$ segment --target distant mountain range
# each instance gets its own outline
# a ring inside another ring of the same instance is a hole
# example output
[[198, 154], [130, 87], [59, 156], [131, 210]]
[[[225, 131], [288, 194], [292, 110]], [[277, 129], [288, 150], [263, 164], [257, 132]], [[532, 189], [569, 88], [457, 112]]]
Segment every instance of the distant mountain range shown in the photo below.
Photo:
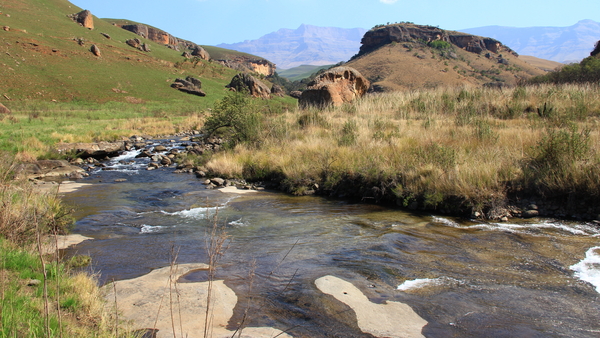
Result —
[[540, 58], [564, 63], [577, 62], [588, 56], [593, 49], [596, 42], [600, 40], [600, 23], [590, 20], [582, 20], [572, 26], [566, 27], [531, 27], [521, 28], [497, 26], [489, 26], [459, 30], [462, 32], [497, 39], [520, 54], [534, 56]]
[[[297, 29], [281, 29], [255, 40], [247, 40], [243, 42], [231, 44], [221, 44], [217, 46], [259, 56], [274, 62], [279, 70], [292, 68], [304, 65], [320, 66], [333, 64], [343, 61], [347, 61], [358, 52], [361, 45], [360, 41], [367, 30], [362, 28], [346, 29], [341, 28], [312, 26], [303, 24]], [[459, 30], [462, 32], [497, 39], [520, 54], [563, 63], [577, 62], [588, 56], [595, 44], [600, 38], [600, 23], [590, 20], [582, 20], [572, 26], [566, 27], [530, 27], [522, 28], [498, 26], [488, 26]]]
[[341, 28], [312, 26], [303, 24], [298, 29], [281, 29], [275, 32], [265, 35], [258, 39], [231, 44], [219, 44], [218, 47], [235, 50], [263, 57], [276, 64], [278, 69], [288, 69], [303, 65], [312, 65], [319, 66], [333, 64], [350, 59], [359, 50], [361, 38], [367, 30], [362, 28], [345, 29]]

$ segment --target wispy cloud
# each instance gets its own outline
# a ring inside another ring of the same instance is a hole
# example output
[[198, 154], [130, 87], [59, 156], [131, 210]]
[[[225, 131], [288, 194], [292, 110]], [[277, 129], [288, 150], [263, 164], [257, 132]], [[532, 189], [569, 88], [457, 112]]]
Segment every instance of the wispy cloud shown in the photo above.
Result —
[[397, 2], [399, 0], [381, 0], [379, 1], [385, 4], [393, 4]]

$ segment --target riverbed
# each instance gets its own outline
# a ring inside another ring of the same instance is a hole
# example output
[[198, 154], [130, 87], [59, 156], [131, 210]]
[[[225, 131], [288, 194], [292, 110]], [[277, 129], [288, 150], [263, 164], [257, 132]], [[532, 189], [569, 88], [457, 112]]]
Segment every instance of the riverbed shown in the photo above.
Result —
[[[74, 232], [94, 239], [81, 243], [66, 253], [91, 255], [93, 263], [88, 270], [98, 274], [100, 283], [140, 277], [154, 270], [168, 266], [175, 260], [179, 263], [207, 263], [211, 229], [216, 225], [227, 238], [215, 275], [235, 292], [239, 300], [228, 328], [233, 330], [248, 308], [248, 325], [274, 327], [296, 337], [373, 337], [358, 326], [353, 310], [318, 289], [314, 281], [324, 276], [335, 276], [353, 284], [374, 303], [399, 302], [409, 305], [427, 323], [421, 333], [427, 337], [600, 337], [600, 229], [596, 224], [548, 219], [513, 220], [499, 223], [460, 219], [312, 196], [294, 197], [277, 192], [263, 191], [241, 194], [234, 190], [209, 189], [193, 174], [175, 174], [173, 166], [146, 171], [148, 159], [136, 159], [137, 151], [130, 151], [110, 161], [106, 168], [92, 169], [84, 187], [64, 195], [65, 202], [74, 207], [77, 220]], [[181, 282], [205, 281], [208, 275], [203, 271], [187, 274]]]

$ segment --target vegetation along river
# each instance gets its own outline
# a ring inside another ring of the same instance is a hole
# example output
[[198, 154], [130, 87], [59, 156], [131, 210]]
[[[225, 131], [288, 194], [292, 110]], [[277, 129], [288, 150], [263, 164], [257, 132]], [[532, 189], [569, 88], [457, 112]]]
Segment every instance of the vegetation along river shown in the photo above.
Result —
[[[248, 194], [236, 194], [207, 189], [193, 174], [173, 174], [174, 168], [146, 171], [147, 159], [135, 159], [136, 150], [111, 160], [106, 169], [94, 171], [85, 181], [92, 184], [65, 196], [65, 201], [76, 209], [76, 232], [95, 239], [80, 244], [69, 252], [90, 255], [93, 261], [91, 270], [98, 273], [101, 283], [141, 276], [157, 268], [169, 266], [174, 251], [178, 251], [178, 263], [207, 263], [207, 234], [212, 226], [212, 215], [218, 212], [218, 223], [225, 228], [230, 240], [218, 268], [217, 277], [234, 290], [240, 300], [230, 324], [238, 323], [250, 299], [249, 325], [275, 327], [295, 337], [373, 337], [359, 330], [352, 312], [315, 287], [315, 280], [326, 275], [336, 276], [354, 284], [374, 303], [397, 301], [407, 304], [428, 323], [421, 332], [425, 337], [600, 337], [600, 228], [593, 224], [546, 219], [516, 220], [506, 223], [489, 223], [456, 219], [430, 214], [417, 214], [375, 205], [351, 203], [315, 197], [296, 197], [265, 191]], [[192, 273], [185, 277], [186, 281], [206, 280], [206, 273]], [[251, 288], [248, 276], [254, 270]]]

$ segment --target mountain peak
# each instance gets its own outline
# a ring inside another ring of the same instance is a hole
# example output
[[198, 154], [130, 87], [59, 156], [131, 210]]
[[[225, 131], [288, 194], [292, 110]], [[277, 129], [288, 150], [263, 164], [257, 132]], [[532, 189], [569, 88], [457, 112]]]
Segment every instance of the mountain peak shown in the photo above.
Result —
[[231, 44], [219, 44], [218, 47], [226, 48], [261, 56], [275, 63], [281, 69], [287, 69], [302, 65], [315, 65], [319, 66], [333, 64], [347, 60], [359, 51], [361, 38], [367, 30], [360, 28], [347, 29], [332, 27], [322, 27], [305, 24], [301, 24], [297, 29], [282, 29], [265, 35], [258, 39]]

